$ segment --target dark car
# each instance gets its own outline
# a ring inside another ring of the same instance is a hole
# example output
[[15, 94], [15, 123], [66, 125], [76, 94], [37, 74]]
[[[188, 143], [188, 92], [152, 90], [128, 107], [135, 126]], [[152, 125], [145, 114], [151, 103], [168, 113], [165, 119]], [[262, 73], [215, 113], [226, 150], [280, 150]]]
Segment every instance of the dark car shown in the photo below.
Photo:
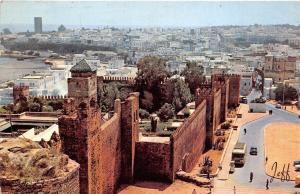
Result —
[[250, 150], [250, 155], [257, 155], [257, 148], [255, 147], [251, 147]]
[[230, 162], [230, 166], [229, 173], [231, 174], [235, 172], [235, 162], [233, 161]]
[[241, 97], [240, 99], [240, 103], [242, 103], [247, 104], [248, 102], [246, 97]]
[[300, 160], [295, 160], [293, 163], [294, 166], [299, 165], [300, 165]]

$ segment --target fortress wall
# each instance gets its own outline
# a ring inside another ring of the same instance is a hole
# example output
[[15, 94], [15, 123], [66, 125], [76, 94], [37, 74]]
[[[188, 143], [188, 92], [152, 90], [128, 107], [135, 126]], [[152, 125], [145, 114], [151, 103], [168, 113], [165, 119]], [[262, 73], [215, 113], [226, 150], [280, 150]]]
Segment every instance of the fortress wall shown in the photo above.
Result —
[[156, 180], [169, 181], [173, 181], [173, 178], [171, 166], [171, 150], [170, 143], [145, 142], [137, 142], [136, 146], [135, 165], [135, 174], [138, 179], [147, 179]]
[[176, 172], [181, 169], [187, 172], [190, 172], [196, 163], [199, 157], [202, 153], [205, 148], [206, 130], [206, 100], [203, 100], [197, 107], [194, 113], [172, 134], [171, 139], [171, 146], [173, 159], [172, 160], [172, 168], [173, 180], [174, 180]]

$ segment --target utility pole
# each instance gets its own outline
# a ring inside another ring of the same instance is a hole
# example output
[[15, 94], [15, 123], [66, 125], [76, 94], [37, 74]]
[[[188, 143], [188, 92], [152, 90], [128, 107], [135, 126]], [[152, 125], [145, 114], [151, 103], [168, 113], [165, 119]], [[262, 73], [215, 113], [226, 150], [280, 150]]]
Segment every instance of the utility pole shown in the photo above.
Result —
[[283, 65], [283, 91], [282, 102], [283, 100], [282, 104], [284, 106], [285, 102], [284, 104], [285, 100], [284, 98], [285, 86], [285, 82], [284, 84], [285, 80], [285, 62]]

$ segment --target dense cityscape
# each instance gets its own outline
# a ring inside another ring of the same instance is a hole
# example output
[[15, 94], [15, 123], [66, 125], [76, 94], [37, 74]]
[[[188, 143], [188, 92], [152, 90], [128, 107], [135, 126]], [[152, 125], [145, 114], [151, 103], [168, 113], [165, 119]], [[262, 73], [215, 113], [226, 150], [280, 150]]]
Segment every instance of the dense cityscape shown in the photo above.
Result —
[[70, 28], [62, 20], [55, 30], [45, 30], [45, 17], [37, 16], [30, 19], [35, 28], [21, 31], [5, 26], [0, 33], [0, 193], [50, 193], [99, 194], [178, 193], [202, 194], [206, 193], [227, 194], [257, 194], [261, 193], [280, 194], [295, 194], [300, 192], [300, 160], [299, 156], [300, 116], [300, 25], [278, 24], [229, 25], [202, 27], [115, 27], [109, 26]]

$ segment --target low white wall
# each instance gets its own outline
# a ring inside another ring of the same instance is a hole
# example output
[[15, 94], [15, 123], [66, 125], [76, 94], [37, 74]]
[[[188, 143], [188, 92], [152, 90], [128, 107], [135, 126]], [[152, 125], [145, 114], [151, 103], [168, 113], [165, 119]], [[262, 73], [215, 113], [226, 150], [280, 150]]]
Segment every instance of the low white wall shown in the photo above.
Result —
[[252, 112], [256, 112], [257, 114], [257, 112], [264, 113], [266, 112], [266, 107], [265, 103], [249, 103], [249, 111], [250, 113], [252, 109]]

